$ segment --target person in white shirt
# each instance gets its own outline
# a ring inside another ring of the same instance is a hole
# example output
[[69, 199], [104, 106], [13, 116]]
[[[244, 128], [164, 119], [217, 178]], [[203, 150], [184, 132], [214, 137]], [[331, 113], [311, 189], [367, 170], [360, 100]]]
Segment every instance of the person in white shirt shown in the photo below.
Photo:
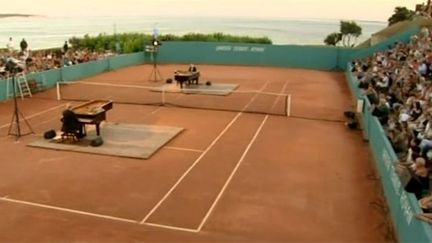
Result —
[[10, 51], [8, 52], [13, 52], [13, 41], [12, 37], [10, 37], [6, 46], [6, 48]]

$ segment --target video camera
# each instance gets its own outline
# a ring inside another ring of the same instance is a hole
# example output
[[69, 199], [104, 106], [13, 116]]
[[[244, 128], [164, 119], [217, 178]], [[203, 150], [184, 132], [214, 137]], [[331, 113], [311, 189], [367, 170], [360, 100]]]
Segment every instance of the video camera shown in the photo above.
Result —
[[11, 73], [17, 73], [22, 72], [25, 68], [25, 63], [22, 62], [14, 58], [9, 58], [6, 60], [5, 69], [5, 70]]

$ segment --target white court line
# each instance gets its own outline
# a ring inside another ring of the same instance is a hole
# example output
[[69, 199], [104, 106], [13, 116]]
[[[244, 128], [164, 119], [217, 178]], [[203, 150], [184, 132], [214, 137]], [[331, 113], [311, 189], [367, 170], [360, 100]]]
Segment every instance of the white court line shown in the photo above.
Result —
[[268, 118], [267, 114], [258, 128], [250, 142], [246, 148], [244, 152], [234, 168], [226, 182], [213, 203], [202, 221], [197, 229], [197, 232], [201, 231], [202, 228], [206, 222], [208, 218], [213, 211], [216, 205], [225, 191], [227, 187], [231, 181], [233, 177], [249, 151], [252, 145], [255, 141], [263, 127]]
[[31, 128], [36, 128], [46, 123], [51, 122], [55, 120], [56, 120], [60, 123], [58, 124], [61, 124], [61, 118], [59, 117], [54, 117], [52, 118], [51, 118], [47, 120], [41, 122], [31, 126], [33, 127]]
[[[116, 221], [137, 224], [139, 224], [139, 221], [135, 220], [128, 219], [93, 213], [65, 208], [52, 206], [43, 204], [30, 202], [28, 201], [18, 200], [10, 198], [7, 196], [3, 196], [5, 197], [0, 197], [0, 201], [2, 201], [24, 205], [47, 209], [64, 212], [88, 216]], [[190, 232], [197, 233], [196, 229], [191, 229], [179, 227], [176, 227], [165, 225], [150, 223], [145, 223], [144, 225], [160, 228], [168, 229], [173, 230]]]
[[114, 87], [133, 88], [154, 89], [158, 87], [156, 87], [139, 85], [129, 85], [119, 84], [103, 83], [87, 81], [63, 81], [61, 82], [57, 82], [61, 85], [70, 84], [85, 84], [97, 86]]
[[[40, 112], [38, 112], [29, 116], [25, 117], [25, 119], [29, 119], [40, 115], [48, 112], [59, 108], [61, 107], [65, 107], [65, 106], [63, 103], [62, 105], [56, 106]], [[7, 127], [11, 124], [8, 124], [10, 123], [2, 125], [1, 124], [0, 129], [3, 128]]]
[[[239, 112], [214, 140], [212, 142], [206, 149], [195, 161], [188, 169], [177, 181], [164, 196], [152, 209], [143, 219], [140, 223], [140, 224], [144, 224], [147, 220], [160, 206], [168, 197], [183, 180], [196, 165], [208, 152], [225, 133], [232, 125], [243, 113], [244, 112]], [[257, 95], [256, 93], [255, 95], [251, 100], [242, 110], [245, 110], [252, 102], [256, 97]], [[261, 89], [262, 91], [268, 85], [269, 81], [267, 81], [263, 86]]]
[[92, 213], [83, 211], [65, 208], [52, 206], [43, 204], [30, 202], [26, 201], [13, 199], [6, 196], [1, 198], [0, 197], [0, 201], [4, 201], [9, 202], [25, 205], [33, 206], [48, 209], [65, 212], [72, 213], [89, 216], [107, 219], [111, 220], [124, 222], [131, 223], [139, 223], [137, 222], [139, 221], [122, 218], [105, 215]]
[[162, 109], [163, 106], [161, 106], [151, 112], [150, 114], [152, 115], [156, 113], [161, 109]]
[[196, 229], [192, 229], [180, 227], [164, 225], [152, 223], [144, 223], [144, 225], [152, 226], [160, 228], [170, 229], [172, 230], [183, 231], [195, 233], [199, 233], [198, 232]]
[[203, 150], [193, 149], [185, 148], [177, 147], [169, 146], [165, 146], [162, 148], [167, 149], [176, 150], [183, 151], [196, 152], [201, 153], [205, 151]]
[[206, 149], [195, 161], [177, 181], [171, 188], [164, 196], [141, 221], [140, 224], [144, 224], [145, 222], [159, 207], [168, 197], [183, 180], [196, 165], [210, 150], [216, 143], [234, 123], [242, 114], [240, 111], [222, 131], [212, 142]]

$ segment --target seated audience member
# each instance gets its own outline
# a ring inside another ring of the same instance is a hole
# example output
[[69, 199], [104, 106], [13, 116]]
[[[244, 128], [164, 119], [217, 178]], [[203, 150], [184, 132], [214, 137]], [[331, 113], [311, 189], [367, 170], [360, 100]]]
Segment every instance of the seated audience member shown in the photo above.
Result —
[[393, 147], [396, 154], [401, 154], [403, 155], [408, 153], [409, 146], [409, 142], [408, 135], [403, 128], [399, 125], [397, 125], [395, 129], [393, 131], [389, 132], [389, 139], [392, 146]]
[[418, 157], [415, 161], [415, 162], [411, 167], [410, 165], [411, 173], [411, 179], [404, 188], [409, 192], [414, 193], [417, 199], [421, 199], [426, 191], [429, 190], [429, 174], [427, 169], [425, 165], [426, 165], [426, 160], [422, 157]]
[[426, 197], [425, 197], [419, 200], [420, 207], [422, 208], [423, 212], [428, 213], [432, 213], [432, 196], [428, 196]]
[[388, 76], [381, 74], [378, 78], [376, 84], [376, 86], [378, 91], [383, 93], [387, 91], [388, 91], [389, 87], [389, 82], [390, 84], [389, 78]]
[[370, 85], [368, 85], [368, 86], [364, 92], [364, 96], [365, 94], [366, 96], [369, 100], [372, 105], [374, 104], [378, 104], [378, 94], [374, 88]]
[[381, 124], [387, 124], [390, 112], [390, 108], [385, 98], [380, 98], [378, 104], [376, 105], [372, 105], [372, 115], [376, 116], [379, 120]]
[[421, 156], [421, 150], [419, 146], [420, 141], [416, 138], [413, 138], [410, 140], [408, 152], [406, 158], [406, 162], [409, 164], [413, 164], [416, 159]]
[[[43, 71], [77, 64], [94, 60], [104, 59], [115, 54], [106, 50], [98, 52], [99, 53], [93, 52], [93, 53], [86, 49], [82, 50], [70, 50], [66, 52], [62, 52], [63, 54], [50, 51], [35, 51], [31, 52], [27, 47], [26, 50], [22, 50], [18, 52], [14, 51], [12, 52], [4, 51], [0, 49], [0, 62], [9, 58], [13, 58], [19, 60], [27, 64], [27, 69], [23, 71], [26, 73]], [[0, 78], [2, 79], [6, 77], [6, 75], [3, 71], [5, 63], [0, 63]]]

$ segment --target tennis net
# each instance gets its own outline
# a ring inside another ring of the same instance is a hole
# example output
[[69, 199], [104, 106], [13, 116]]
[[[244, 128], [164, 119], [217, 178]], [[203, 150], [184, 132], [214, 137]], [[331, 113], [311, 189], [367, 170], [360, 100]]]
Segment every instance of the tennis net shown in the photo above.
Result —
[[232, 90], [193, 89], [187, 88], [173, 90], [172, 85], [169, 89], [164, 86], [156, 87], [151, 87], [135, 85], [128, 85], [112, 84], [92, 82], [76, 81], [78, 82], [59, 82], [57, 85], [57, 99], [62, 100], [78, 101], [101, 100], [112, 100], [116, 103], [125, 104], [150, 105], [173, 107], [190, 108], [212, 110], [265, 114], [287, 116], [289, 95], [275, 92], [267, 92], [259, 90], [244, 91]]

